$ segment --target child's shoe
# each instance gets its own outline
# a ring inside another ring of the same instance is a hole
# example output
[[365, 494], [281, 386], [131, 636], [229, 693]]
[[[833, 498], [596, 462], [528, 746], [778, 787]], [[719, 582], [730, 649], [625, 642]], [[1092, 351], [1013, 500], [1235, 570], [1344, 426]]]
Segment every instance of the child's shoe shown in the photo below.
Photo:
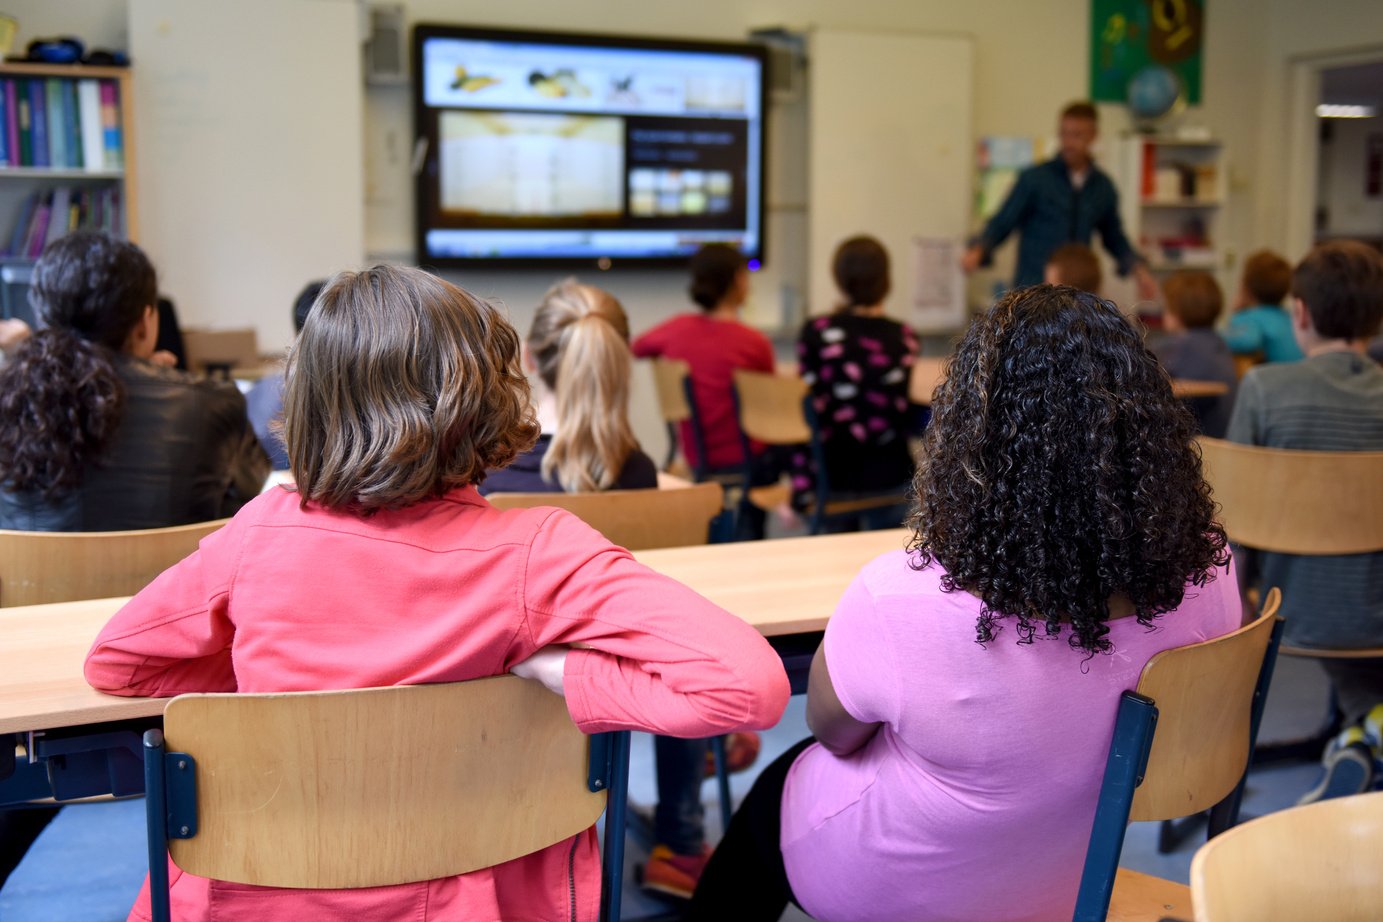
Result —
[[691, 898], [711, 854], [710, 846], [704, 846], [700, 855], [682, 855], [675, 853], [667, 846], [659, 844], [654, 846], [643, 869], [641, 885], [644, 889], [687, 900]]
[[1300, 799], [1297, 805], [1304, 805], [1318, 801], [1364, 793], [1372, 787], [1374, 776], [1374, 761], [1373, 752], [1365, 739], [1362, 727], [1349, 727], [1328, 747], [1324, 760], [1325, 772], [1319, 784]]

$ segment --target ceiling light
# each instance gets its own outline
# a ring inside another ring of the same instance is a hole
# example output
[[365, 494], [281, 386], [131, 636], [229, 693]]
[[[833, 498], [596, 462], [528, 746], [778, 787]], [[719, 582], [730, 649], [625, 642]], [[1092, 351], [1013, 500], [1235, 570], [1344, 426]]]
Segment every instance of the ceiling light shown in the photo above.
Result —
[[1369, 118], [1375, 116], [1375, 106], [1364, 105], [1320, 104], [1316, 108], [1316, 115], [1321, 118]]

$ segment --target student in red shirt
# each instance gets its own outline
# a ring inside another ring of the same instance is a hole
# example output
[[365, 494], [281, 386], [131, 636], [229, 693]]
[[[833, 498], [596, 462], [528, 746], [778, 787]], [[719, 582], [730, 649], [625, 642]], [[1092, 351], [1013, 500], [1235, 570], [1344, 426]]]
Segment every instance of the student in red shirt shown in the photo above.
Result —
[[[501, 467], [532, 446], [538, 434], [519, 360], [519, 338], [497, 309], [419, 269], [380, 267], [337, 276], [320, 295], [290, 356], [284, 400], [284, 435], [296, 487], [266, 491], [121, 609], [98, 636], [84, 667], [92, 687], [112, 694], [166, 696], [187, 692], [288, 692], [460, 681], [510, 672], [539, 681], [564, 697], [573, 720], [586, 733], [630, 728], [689, 738], [771, 726], [780, 718], [790, 690], [779, 659], [757, 631], [683, 586], [651, 571], [570, 514], [551, 508], [496, 511], [475, 490], [488, 468]], [[594, 828], [531, 855], [469, 874], [397, 886], [337, 891], [260, 888], [194, 877], [171, 866], [173, 916], [178, 919], [248, 918], [273, 922], [331, 917], [373, 922], [491, 919], [594, 919], [598, 916], [599, 854]], [[130, 917], [148, 919], [147, 886]]]
[[[733, 371], [744, 369], [772, 373], [775, 369], [773, 347], [765, 335], [741, 322], [741, 309], [749, 293], [749, 273], [743, 256], [734, 248], [724, 244], [706, 244], [691, 258], [690, 296], [702, 311], [675, 316], [636, 338], [631, 345], [636, 358], [662, 357], [684, 361], [689, 365], [694, 398], [700, 419], [708, 469], [740, 471], [744, 461], [733, 395]], [[689, 422], [681, 427], [680, 438], [682, 451], [692, 468], [700, 461]]]

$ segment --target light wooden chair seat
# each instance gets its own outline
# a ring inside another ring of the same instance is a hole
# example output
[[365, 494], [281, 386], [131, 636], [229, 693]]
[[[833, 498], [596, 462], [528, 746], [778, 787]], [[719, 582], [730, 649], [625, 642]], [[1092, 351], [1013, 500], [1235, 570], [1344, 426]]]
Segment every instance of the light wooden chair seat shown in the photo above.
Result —
[[[741, 430], [745, 440], [745, 457], [749, 458], [748, 439], [775, 446], [804, 445], [811, 451], [816, 463], [817, 492], [814, 498], [810, 529], [814, 533], [820, 532], [825, 523], [834, 518], [907, 503], [907, 492], [892, 492], [861, 496], [842, 496], [835, 493], [827, 480], [822, 442], [808, 415], [809, 387], [802, 378], [740, 370], [734, 373], [735, 394]], [[761, 495], [756, 503], [762, 507], [774, 497]], [[750, 477], [746, 465], [746, 483]]]
[[1195, 922], [1293, 922], [1315, 918], [1335, 922], [1373, 922], [1383, 916], [1383, 878], [1378, 859], [1383, 853], [1383, 792], [1327, 800], [1282, 811], [1245, 823], [1206, 843], [1196, 852], [1191, 869], [1191, 889]]
[[[565, 701], [535, 682], [502, 676], [452, 684], [278, 694], [200, 694], [175, 697], [165, 708], [163, 731], [151, 730], [144, 736], [152, 894], [167, 895], [166, 853], [184, 871], [214, 879], [271, 887], [338, 889], [387, 886], [462, 874], [521, 857], [590, 829], [605, 809], [609, 791], [612, 814], [606, 856], [622, 840], [628, 733], [587, 737], [572, 724]], [[618, 905], [618, 879], [608, 896]]]
[[553, 506], [566, 509], [598, 531], [613, 543], [630, 550], [641, 550], [706, 544], [712, 520], [722, 513], [723, 505], [723, 489], [717, 482], [702, 483], [688, 483], [683, 487], [668, 489], [619, 490], [583, 493], [492, 493], [486, 498], [495, 508], [505, 509]]
[[109, 532], [32, 532], [0, 530], [0, 608], [132, 595], [141, 590], [158, 575], [196, 550], [200, 540], [226, 524], [225, 519], [157, 529]]
[[1190, 920], [1192, 913], [1192, 900], [1190, 887], [1175, 882], [1120, 867], [1116, 875], [1113, 894], [1107, 916], [1107, 922], [1162, 922], [1166, 919]]
[[1267, 594], [1262, 614], [1252, 623], [1224, 636], [1158, 653], [1143, 668], [1136, 692], [1126, 692], [1122, 697], [1088, 848], [1074, 922], [1102, 922], [1116, 905], [1123, 919], [1157, 919], [1165, 915], [1163, 905], [1185, 898], [1176, 884], [1117, 870], [1128, 822], [1176, 819], [1211, 809], [1211, 836], [1237, 823], [1239, 806], [1252, 748], [1269, 686], [1281, 629], [1277, 613], [1282, 596], [1275, 588]]

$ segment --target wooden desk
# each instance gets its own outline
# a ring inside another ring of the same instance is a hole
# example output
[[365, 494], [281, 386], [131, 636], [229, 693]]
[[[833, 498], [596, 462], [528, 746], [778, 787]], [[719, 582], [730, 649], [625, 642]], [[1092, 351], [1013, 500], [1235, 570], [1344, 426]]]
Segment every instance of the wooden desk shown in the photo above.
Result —
[[768, 637], [822, 631], [846, 587], [863, 566], [880, 554], [905, 547], [910, 533], [903, 529], [654, 550], [634, 553], [635, 558], [656, 571], [688, 585], [707, 598], [746, 621]]
[[[905, 547], [908, 532], [897, 530], [655, 550], [636, 553], [635, 557], [653, 569], [686, 584], [771, 637], [822, 631], [848, 583], [867, 562], [887, 551]], [[82, 663], [97, 633], [126, 599], [116, 598], [0, 610], [0, 735], [161, 715], [165, 699], [110, 697], [89, 688], [82, 675]]]
[[1174, 378], [1171, 382], [1174, 396], [1181, 399], [1222, 396], [1228, 393], [1229, 387], [1225, 382]]

